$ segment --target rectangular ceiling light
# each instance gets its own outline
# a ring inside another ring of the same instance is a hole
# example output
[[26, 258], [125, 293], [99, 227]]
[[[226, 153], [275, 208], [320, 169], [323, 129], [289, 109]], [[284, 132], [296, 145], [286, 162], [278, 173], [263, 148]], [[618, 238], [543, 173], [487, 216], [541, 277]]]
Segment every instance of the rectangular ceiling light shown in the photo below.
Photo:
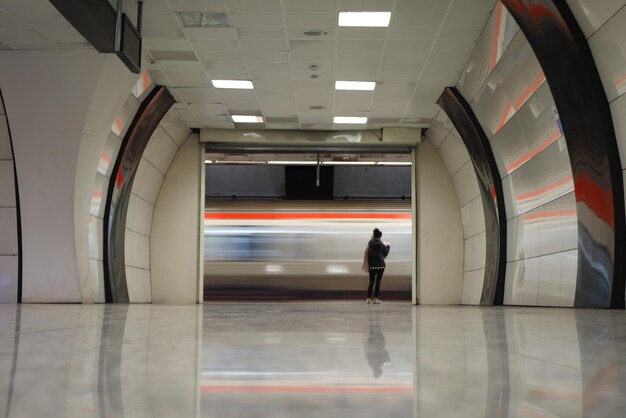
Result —
[[253, 89], [254, 87], [252, 82], [248, 80], [212, 80], [212, 83], [215, 88], [232, 89]]
[[373, 161], [326, 161], [321, 164], [326, 165], [374, 165], [377, 163]]
[[263, 123], [263, 117], [259, 116], [243, 115], [232, 115], [231, 117], [234, 123]]
[[367, 117], [345, 117], [335, 116], [333, 119], [333, 123], [338, 124], [366, 124], [367, 122]]
[[272, 161], [268, 161], [267, 163], [273, 165], [317, 165], [317, 161], [305, 161], [287, 160], [283, 161], [273, 160]]
[[362, 90], [373, 91], [376, 86], [376, 82], [370, 81], [365, 82], [361, 81], [335, 81], [335, 90]]
[[338, 25], [341, 27], [389, 27], [391, 12], [339, 12]]
[[409, 166], [413, 163], [409, 162], [400, 162], [384, 161], [380, 161], [382, 162], [377, 162], [377, 165], [390, 166]]

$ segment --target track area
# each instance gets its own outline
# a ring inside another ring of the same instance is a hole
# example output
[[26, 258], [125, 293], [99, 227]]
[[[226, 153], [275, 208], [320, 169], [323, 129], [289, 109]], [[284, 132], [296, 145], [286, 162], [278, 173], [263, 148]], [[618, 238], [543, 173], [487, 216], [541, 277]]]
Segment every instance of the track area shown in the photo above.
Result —
[[411, 210], [409, 201], [361, 201], [357, 202], [331, 201], [207, 201], [204, 222], [204, 280], [205, 300], [345, 299], [364, 298], [368, 277], [360, 269], [364, 249], [374, 227], [383, 230], [383, 240], [390, 243], [392, 248], [382, 284], [381, 297], [385, 299], [410, 300], [411, 293]]

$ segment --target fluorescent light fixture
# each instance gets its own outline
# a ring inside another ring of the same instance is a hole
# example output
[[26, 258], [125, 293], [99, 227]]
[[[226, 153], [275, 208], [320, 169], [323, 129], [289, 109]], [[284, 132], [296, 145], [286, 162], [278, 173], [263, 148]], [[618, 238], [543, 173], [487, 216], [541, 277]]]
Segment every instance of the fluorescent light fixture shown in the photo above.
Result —
[[283, 161], [273, 160], [272, 161], [268, 161], [267, 164], [278, 165], [315, 165], [318, 163], [315, 161], [305, 161], [287, 160]]
[[254, 89], [253, 83], [249, 80], [212, 80], [212, 83], [215, 88], [230, 89]]
[[234, 123], [263, 123], [263, 119], [261, 116], [241, 115], [232, 115], [231, 117]]
[[377, 163], [377, 165], [390, 166], [409, 166], [413, 163], [409, 162], [399, 162], [385, 161], [381, 161]]
[[366, 117], [347, 117], [335, 116], [333, 119], [333, 123], [338, 124], [366, 124], [368, 118]]
[[360, 90], [373, 91], [376, 86], [376, 82], [370, 81], [365, 82], [361, 81], [335, 81], [335, 90]]
[[210, 164], [214, 161], [211, 160], [205, 160], [205, 164]]
[[339, 12], [338, 25], [341, 27], [388, 27], [390, 20], [391, 12]]
[[374, 165], [377, 163], [373, 161], [326, 161], [321, 164], [326, 165]]

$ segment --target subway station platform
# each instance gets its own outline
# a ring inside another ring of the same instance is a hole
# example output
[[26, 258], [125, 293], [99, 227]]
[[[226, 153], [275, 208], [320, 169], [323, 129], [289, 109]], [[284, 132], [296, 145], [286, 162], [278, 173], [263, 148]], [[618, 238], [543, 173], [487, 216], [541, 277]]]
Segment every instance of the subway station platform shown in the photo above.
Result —
[[199, 306], [113, 305], [0, 305], [0, 369], [0, 407], [7, 417], [404, 417], [544, 417], [621, 416], [626, 405], [623, 395], [626, 384], [625, 350], [626, 316], [623, 311], [576, 310], [572, 309], [475, 307], [429, 307], [391, 301], [380, 305], [340, 302], [240, 303], [212, 303]]

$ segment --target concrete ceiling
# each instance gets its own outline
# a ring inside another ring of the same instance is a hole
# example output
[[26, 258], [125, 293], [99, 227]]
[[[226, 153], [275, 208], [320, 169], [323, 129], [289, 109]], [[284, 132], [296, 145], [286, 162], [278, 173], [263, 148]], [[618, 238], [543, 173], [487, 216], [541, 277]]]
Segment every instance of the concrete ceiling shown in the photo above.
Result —
[[[438, 108], [435, 103], [443, 88], [454, 84], [494, 5], [495, 0], [144, 0], [143, 48], [150, 61], [144, 64], [155, 82], [169, 87], [177, 101], [176, 112], [191, 128], [238, 128], [229, 118], [233, 114], [264, 116], [265, 124], [245, 124], [246, 129], [373, 129], [392, 126], [428, 127]], [[0, 49], [64, 49], [89, 48], [84, 39], [61, 17], [47, 0], [0, 0]], [[338, 28], [337, 19], [339, 11], [392, 11], [389, 28]], [[225, 27], [184, 27], [175, 12], [224, 13], [227, 22]], [[377, 81], [376, 91], [334, 91], [334, 80]], [[211, 79], [245, 79], [254, 82], [255, 90], [229, 90], [212, 88]], [[368, 116], [368, 125], [337, 125], [332, 123], [333, 116]], [[125, 10], [134, 21], [136, 3], [132, 0], [125, 0]], [[304, 31], [321, 30], [320, 36], [305, 36]]]

